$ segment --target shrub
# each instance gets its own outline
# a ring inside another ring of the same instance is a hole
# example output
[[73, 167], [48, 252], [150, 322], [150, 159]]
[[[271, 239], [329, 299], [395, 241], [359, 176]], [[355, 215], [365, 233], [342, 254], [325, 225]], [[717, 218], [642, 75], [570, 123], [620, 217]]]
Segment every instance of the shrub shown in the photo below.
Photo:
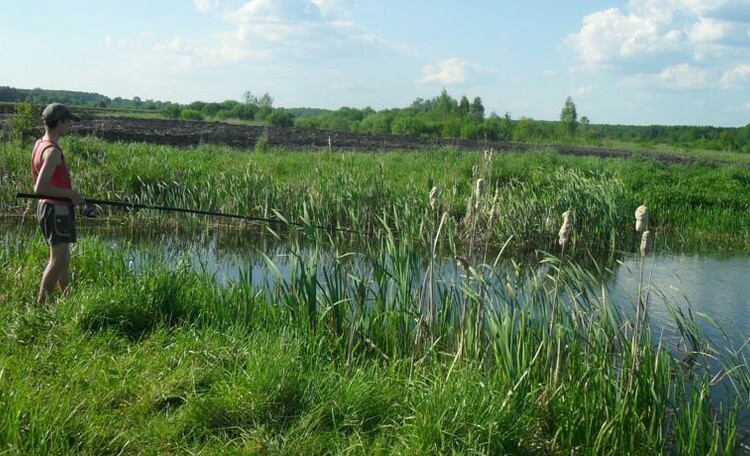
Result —
[[176, 119], [180, 118], [181, 110], [179, 106], [175, 105], [166, 106], [159, 111], [161, 116], [170, 119]]
[[294, 124], [294, 115], [290, 112], [283, 109], [275, 109], [269, 114], [265, 117], [265, 121], [268, 126], [279, 127], [292, 127]]
[[38, 127], [38, 119], [37, 114], [31, 102], [24, 102], [15, 104], [15, 115], [11, 122], [12, 134], [13, 138], [23, 143], [37, 135], [35, 134]]
[[199, 111], [191, 109], [185, 109], [180, 112], [180, 119], [185, 120], [202, 120], [204, 119], [203, 114]]

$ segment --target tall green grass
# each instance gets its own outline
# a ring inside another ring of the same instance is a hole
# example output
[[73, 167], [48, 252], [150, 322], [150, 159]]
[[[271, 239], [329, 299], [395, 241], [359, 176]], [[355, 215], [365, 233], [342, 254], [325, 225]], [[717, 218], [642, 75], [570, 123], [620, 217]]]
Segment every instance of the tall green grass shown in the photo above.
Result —
[[[750, 196], [745, 198], [750, 172], [742, 166], [729, 164], [666, 165], [638, 157], [629, 160], [568, 157], [545, 152], [499, 153], [487, 164], [482, 154], [444, 149], [420, 152], [357, 153], [345, 152], [307, 152], [274, 150], [262, 154], [215, 146], [203, 146], [187, 149], [141, 144], [111, 144], [91, 138], [65, 137], [62, 145], [73, 170], [75, 182], [87, 197], [226, 212], [265, 218], [283, 217], [287, 220], [344, 227], [368, 233], [380, 228], [383, 218], [393, 230], [396, 224], [422, 245], [430, 246], [431, 235], [425, 221], [435, 217], [428, 203], [428, 194], [433, 185], [441, 188], [441, 211], [447, 211], [452, 221], [444, 228], [460, 230], [477, 177], [484, 179], [486, 189], [482, 202], [484, 218], [479, 221], [478, 244], [495, 252], [509, 240], [509, 251], [550, 250], [553, 246], [560, 213], [572, 208], [579, 230], [570, 252], [630, 250], [629, 213], [644, 202], [652, 209], [658, 240], [671, 249], [704, 245], [727, 249], [748, 249]], [[0, 161], [3, 183], [0, 187], [0, 205], [5, 213], [22, 213], [34, 204], [14, 198], [15, 192], [31, 190], [27, 148], [12, 142], [3, 142]], [[134, 222], [164, 224], [169, 214], [153, 211], [127, 212]], [[205, 217], [180, 214], [178, 223], [206, 223]], [[103, 213], [119, 217], [120, 212], [104, 206]], [[491, 228], [484, 226], [493, 212]]]

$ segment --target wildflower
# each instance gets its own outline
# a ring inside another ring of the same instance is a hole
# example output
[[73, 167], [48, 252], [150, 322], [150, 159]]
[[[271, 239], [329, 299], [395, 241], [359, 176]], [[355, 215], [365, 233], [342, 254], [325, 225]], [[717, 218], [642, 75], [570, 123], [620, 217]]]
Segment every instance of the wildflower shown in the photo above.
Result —
[[438, 207], [440, 198], [440, 191], [438, 187], [434, 186], [431, 190], [429, 194], [429, 202], [430, 206], [432, 209], [436, 209]]
[[644, 256], [651, 251], [651, 239], [650, 230], [645, 230], [647, 231], [643, 231], [641, 239], [640, 250], [642, 256]]
[[559, 244], [564, 247], [568, 243], [571, 230], [572, 230], [572, 223], [571, 221], [572, 211], [568, 210], [562, 214], [563, 218], [563, 224], [560, 229], [558, 234], [559, 238]]
[[636, 221], [635, 230], [638, 232], [642, 232], [648, 230], [649, 218], [649, 214], [647, 206], [641, 205], [636, 209], [635, 213]]

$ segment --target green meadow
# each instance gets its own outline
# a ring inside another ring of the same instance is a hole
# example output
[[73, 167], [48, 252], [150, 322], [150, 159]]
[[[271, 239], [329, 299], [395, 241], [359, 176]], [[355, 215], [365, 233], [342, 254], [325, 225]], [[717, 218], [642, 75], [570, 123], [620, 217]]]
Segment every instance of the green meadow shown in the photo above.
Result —
[[[748, 252], [750, 223], [750, 172], [740, 156], [721, 162], [700, 161], [691, 165], [666, 165], [648, 156], [612, 159], [561, 156], [545, 151], [497, 154], [440, 149], [417, 152], [243, 151], [209, 145], [186, 149], [140, 144], [112, 144], [89, 138], [67, 137], [62, 144], [78, 186], [86, 197], [231, 213], [283, 221], [269, 224], [148, 210], [128, 211], [103, 205], [93, 223], [112, 224], [135, 230], [199, 230], [211, 227], [236, 236], [270, 235], [287, 245], [291, 276], [261, 289], [253, 284], [250, 270], [228, 284], [218, 284], [213, 271], [190, 267], [201, 260], [188, 255], [176, 266], [156, 260], [137, 270], [129, 265], [131, 245], [114, 245], [82, 228], [73, 259], [71, 292], [41, 307], [33, 303], [48, 252], [39, 235], [17, 227], [32, 223], [34, 202], [15, 198], [15, 192], [31, 190], [27, 147], [10, 142], [0, 145], [0, 207], [5, 215], [0, 247], [0, 452], [11, 454], [659, 454], [738, 454], [745, 436], [750, 373], [741, 352], [711, 351], [701, 340], [693, 315], [676, 306], [671, 311], [682, 342], [672, 346], [653, 333], [648, 318], [648, 295], [659, 286], [648, 281], [648, 252], [644, 252], [634, 302], [614, 302], [597, 280], [621, 252], [639, 252], [640, 234], [634, 231], [636, 207], [648, 205], [653, 249]], [[564, 246], [557, 241], [564, 211], [572, 211], [570, 237]], [[437, 274], [436, 262], [448, 258], [455, 264], [452, 275]], [[719, 381], [733, 393], [716, 400]], [[286, 228], [284, 220], [304, 225]], [[319, 225], [351, 230], [322, 230]]]

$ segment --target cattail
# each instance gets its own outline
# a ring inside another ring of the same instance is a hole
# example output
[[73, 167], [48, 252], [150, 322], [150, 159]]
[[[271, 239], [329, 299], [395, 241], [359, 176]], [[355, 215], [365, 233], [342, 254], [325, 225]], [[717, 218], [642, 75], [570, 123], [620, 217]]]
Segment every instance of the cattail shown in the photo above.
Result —
[[481, 198], [484, 191], [484, 179], [480, 178], [481, 179], [477, 179], [475, 189], [475, 198], [478, 202]]
[[486, 150], [484, 152], [485, 163], [489, 165], [492, 161], [494, 152], [494, 149], [490, 148], [492, 149]]
[[443, 212], [440, 223], [441, 226], [447, 223], [450, 217], [450, 213], [448, 211], [444, 211], [446, 212]]
[[640, 250], [642, 256], [644, 256], [651, 251], [651, 239], [650, 230], [645, 230], [647, 231], [643, 231], [641, 239]]
[[430, 206], [433, 210], [437, 208], [439, 204], [440, 196], [440, 191], [438, 187], [434, 185], [429, 194], [429, 202]]
[[572, 226], [571, 217], [572, 213], [569, 209], [562, 214], [563, 218], [563, 224], [560, 229], [558, 234], [559, 238], [559, 244], [564, 247], [568, 243], [571, 230], [572, 230]]
[[491, 224], [494, 219], [494, 216], [496, 211], [496, 207], [498, 204], [499, 199], [500, 189], [499, 187], [496, 187], [494, 196], [491, 204], [490, 213], [488, 219], [488, 224]]
[[649, 214], [647, 206], [641, 205], [636, 209], [635, 213], [636, 221], [635, 230], [638, 232], [643, 232], [648, 230], [649, 220]]

